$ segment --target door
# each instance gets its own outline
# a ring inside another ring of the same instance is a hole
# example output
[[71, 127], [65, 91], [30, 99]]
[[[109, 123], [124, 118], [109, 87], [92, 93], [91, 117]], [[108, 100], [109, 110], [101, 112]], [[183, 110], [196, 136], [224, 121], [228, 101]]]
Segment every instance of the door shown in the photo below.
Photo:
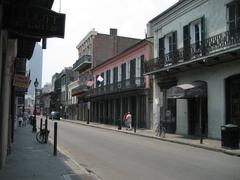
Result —
[[231, 77], [226, 80], [226, 123], [229, 123], [237, 125], [240, 127], [240, 75], [236, 75]]
[[[188, 100], [188, 117], [189, 129], [188, 131], [189, 135], [198, 136], [200, 135], [200, 112], [201, 114], [202, 131], [202, 135], [207, 136], [208, 128], [208, 123], [207, 116], [208, 118], [207, 103], [207, 98], [202, 98], [200, 103], [200, 98], [191, 98], [189, 99]], [[201, 105], [201, 109], [200, 107]]]

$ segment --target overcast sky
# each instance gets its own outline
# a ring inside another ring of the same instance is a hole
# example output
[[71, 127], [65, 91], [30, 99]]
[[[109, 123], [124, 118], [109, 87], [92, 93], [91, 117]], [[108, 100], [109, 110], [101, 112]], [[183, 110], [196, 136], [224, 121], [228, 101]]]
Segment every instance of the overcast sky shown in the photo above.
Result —
[[43, 74], [42, 81], [43, 86], [46, 82], [51, 82], [51, 78], [54, 73], [59, 72], [65, 67], [72, 66], [74, 62], [78, 59], [78, 55], [76, 47], [77, 45], [86, 35], [90, 31], [94, 28], [99, 33], [109, 34], [109, 28], [118, 28], [118, 35], [128, 37], [139, 38], [143, 39], [145, 37], [146, 25], [148, 21], [149, 21], [162, 12], [178, 1], [179, 0], [61, 0], [61, 6], [60, 5], [60, 0], [55, 0], [54, 4], [52, 9], [58, 13], [61, 7], [61, 13], [66, 13], [65, 34], [65, 39], [55, 38], [49, 38], [47, 41], [47, 49], [43, 51]]

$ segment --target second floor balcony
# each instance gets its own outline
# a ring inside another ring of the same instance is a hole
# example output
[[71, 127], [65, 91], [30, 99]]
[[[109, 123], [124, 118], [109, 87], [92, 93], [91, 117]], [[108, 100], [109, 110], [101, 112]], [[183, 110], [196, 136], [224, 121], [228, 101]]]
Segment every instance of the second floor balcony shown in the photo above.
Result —
[[227, 31], [208, 38], [198, 42], [190, 45], [191, 46], [181, 48], [167, 54], [162, 55], [159, 57], [152, 59], [144, 63], [145, 74], [149, 74], [165, 72], [174, 72], [178, 71], [182, 69], [186, 70], [186, 68], [191, 68], [202, 64], [211, 65], [236, 58], [232, 56], [238, 56], [238, 51], [240, 51], [240, 30], [235, 30], [233, 31]]
[[78, 72], [84, 71], [89, 68], [91, 68], [92, 61], [92, 57], [89, 55], [84, 55], [78, 59], [73, 65], [73, 70], [76, 71], [80, 71]]
[[119, 82], [106, 85], [99, 87], [93, 89], [89, 92], [91, 97], [97, 96], [109, 94], [115, 93], [119, 93], [132, 90], [140, 89], [144, 89], [144, 77], [135, 77], [137, 78], [133, 78], [125, 80]]

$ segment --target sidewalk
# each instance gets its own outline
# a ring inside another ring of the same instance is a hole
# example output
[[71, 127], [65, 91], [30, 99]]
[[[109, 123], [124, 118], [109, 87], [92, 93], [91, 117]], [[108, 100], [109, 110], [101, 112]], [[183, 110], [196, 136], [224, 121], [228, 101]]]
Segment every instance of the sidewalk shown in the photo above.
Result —
[[100, 128], [108, 130], [117, 131], [123, 133], [151, 138], [169, 142], [182, 144], [204, 149], [221, 152], [227, 154], [240, 157], [240, 149], [230, 149], [224, 148], [221, 146], [221, 142], [222, 141], [213, 139], [205, 138], [203, 140], [203, 144], [200, 144], [200, 142], [199, 138], [174, 134], [166, 134], [166, 137], [164, 138], [156, 136], [154, 131], [153, 130], [141, 129], [137, 129], [135, 134], [133, 130], [131, 131], [127, 130], [123, 126], [121, 130], [117, 130], [117, 126], [102, 124], [90, 122], [88, 125], [85, 121], [70, 120], [66, 119], [61, 119], [72, 123], [76, 123], [97, 128]]
[[44, 144], [38, 144], [35, 138], [35, 133], [32, 133], [32, 128], [29, 124], [27, 127], [18, 127], [15, 131], [15, 138], [14, 142], [12, 146], [12, 153], [8, 156], [6, 164], [0, 171], [0, 179], [3, 180], [75, 180], [79, 179], [84, 180], [96, 180], [97, 178], [94, 174], [90, 173], [84, 168], [80, 166], [75, 162], [68, 156], [59, 149], [57, 156], [53, 156], [53, 147], [52, 143]]

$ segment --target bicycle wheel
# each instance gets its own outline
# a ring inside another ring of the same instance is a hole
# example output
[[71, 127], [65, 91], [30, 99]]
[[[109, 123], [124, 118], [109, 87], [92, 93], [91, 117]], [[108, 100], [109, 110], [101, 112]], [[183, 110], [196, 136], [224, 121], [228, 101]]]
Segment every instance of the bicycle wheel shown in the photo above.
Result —
[[36, 135], [36, 139], [39, 143], [43, 144], [45, 141], [44, 134], [39, 131], [39, 133], [38, 131]]

